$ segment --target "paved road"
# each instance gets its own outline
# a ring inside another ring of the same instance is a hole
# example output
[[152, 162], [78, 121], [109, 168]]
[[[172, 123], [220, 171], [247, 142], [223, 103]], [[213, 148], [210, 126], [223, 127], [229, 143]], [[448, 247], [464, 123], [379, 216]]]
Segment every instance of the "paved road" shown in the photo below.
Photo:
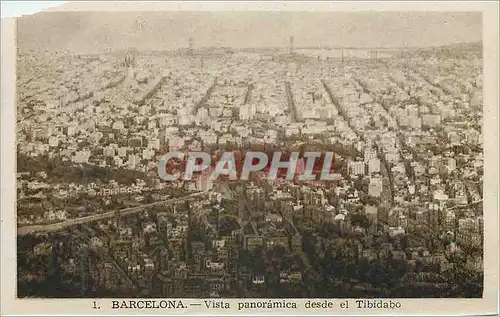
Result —
[[56, 223], [44, 225], [31, 225], [18, 227], [18, 236], [21, 236], [37, 232], [53, 232], [62, 230], [70, 226], [92, 222], [115, 217], [116, 216], [124, 216], [140, 212], [147, 208], [160, 205], [171, 204], [207, 194], [206, 192], [198, 192], [190, 194], [181, 197], [158, 201], [153, 203], [112, 211], [79, 218], [71, 219]]
[[320, 81], [322, 82], [324, 88], [328, 95], [331, 102], [337, 109], [340, 116], [346, 123], [349, 127], [356, 135], [358, 139], [362, 141], [364, 140], [364, 136], [352, 126], [351, 119], [347, 114], [345, 110], [346, 109], [344, 104], [342, 104], [332, 91], [330, 87], [325, 80]]
[[292, 122], [296, 122], [300, 121], [298, 117], [297, 111], [293, 96], [291, 84], [290, 82], [285, 82], [285, 91], [288, 108]]

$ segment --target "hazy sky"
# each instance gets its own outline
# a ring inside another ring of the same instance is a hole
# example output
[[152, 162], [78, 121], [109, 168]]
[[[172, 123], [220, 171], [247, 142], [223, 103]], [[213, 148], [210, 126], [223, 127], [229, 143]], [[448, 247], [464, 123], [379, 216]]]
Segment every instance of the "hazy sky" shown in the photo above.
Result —
[[482, 41], [482, 18], [480, 12], [298, 12], [291, 11], [281, 12], [123, 12], [93, 12], [59, 12], [41, 13], [21, 18], [18, 24], [18, 38], [20, 47], [48, 47], [78, 51], [101, 51], [107, 49], [120, 49], [131, 47], [146, 49], [174, 49], [188, 46], [188, 37], [193, 37], [195, 46], [264, 47], [287, 46], [289, 37], [294, 36], [296, 46], [388, 47], [420, 47]]

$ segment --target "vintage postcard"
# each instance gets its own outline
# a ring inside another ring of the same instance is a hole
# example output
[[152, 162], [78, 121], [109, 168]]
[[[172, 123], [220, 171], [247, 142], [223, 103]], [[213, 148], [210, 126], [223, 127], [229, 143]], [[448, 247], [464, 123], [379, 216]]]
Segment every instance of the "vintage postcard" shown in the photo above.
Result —
[[358, 2], [139, 2], [71, 2], [37, 13], [2, 21], [2, 247], [2, 313], [20, 315], [54, 314], [235, 315], [445, 315], [498, 313], [498, 2]]

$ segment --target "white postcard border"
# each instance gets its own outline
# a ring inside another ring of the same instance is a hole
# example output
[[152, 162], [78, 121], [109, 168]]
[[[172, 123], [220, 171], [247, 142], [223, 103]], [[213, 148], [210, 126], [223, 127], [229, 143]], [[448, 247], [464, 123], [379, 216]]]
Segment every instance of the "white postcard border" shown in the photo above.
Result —
[[[484, 79], [484, 160], [485, 164], [484, 183], [485, 255], [484, 260], [484, 294], [482, 299], [392, 299], [402, 303], [402, 309], [354, 309], [352, 304], [356, 299], [350, 299], [350, 309], [342, 309], [339, 305], [347, 299], [332, 299], [336, 307], [330, 310], [304, 308], [304, 303], [313, 299], [287, 299], [298, 304], [298, 310], [266, 310], [262, 309], [238, 310], [238, 303], [256, 301], [268, 302], [268, 299], [230, 299], [226, 301], [232, 305], [230, 310], [208, 310], [202, 306], [190, 307], [186, 309], [171, 310], [151, 309], [112, 309], [112, 299], [95, 299], [100, 309], [94, 309], [94, 299], [16, 299], [16, 218], [15, 213], [16, 181], [15, 168], [16, 164], [15, 125], [16, 120], [15, 105], [15, 62], [16, 58], [15, 39], [15, 19], [3, 19], [2, 24], [2, 75], [1, 132], [1, 242], [2, 315], [50, 315], [61, 314], [84, 315], [102, 314], [109, 315], [204, 315], [217, 316], [229, 314], [278, 315], [436, 315], [494, 314], [498, 310], [498, 262], [499, 246], [498, 187], [498, 65], [498, 2], [447, 2], [378, 2], [365, 2], [361, 8], [360, 2], [351, 3], [299, 2], [254, 2], [245, 4], [234, 2], [180, 2], [162, 3], [170, 10], [271, 10], [345, 10], [410, 11], [415, 10], [438, 11], [483, 11]], [[204, 302], [199, 299], [181, 299], [186, 305]], [[106, 10], [117, 10], [116, 3], [107, 6]], [[102, 8], [93, 2], [93, 9]]]

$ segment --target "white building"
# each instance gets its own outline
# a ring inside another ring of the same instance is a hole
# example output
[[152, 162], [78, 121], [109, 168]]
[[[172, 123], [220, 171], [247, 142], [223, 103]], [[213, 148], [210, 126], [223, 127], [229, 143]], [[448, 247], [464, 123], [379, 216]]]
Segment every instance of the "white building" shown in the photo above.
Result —
[[374, 158], [370, 160], [369, 159], [368, 165], [368, 169], [370, 174], [380, 173], [380, 161], [378, 158]]
[[350, 162], [349, 165], [349, 170], [351, 175], [364, 175], [365, 173], [365, 166], [364, 162], [360, 162]]
[[382, 179], [380, 178], [370, 178], [369, 188], [368, 189], [368, 193], [369, 195], [374, 197], [378, 197], [381, 195], [383, 187], [382, 184]]

